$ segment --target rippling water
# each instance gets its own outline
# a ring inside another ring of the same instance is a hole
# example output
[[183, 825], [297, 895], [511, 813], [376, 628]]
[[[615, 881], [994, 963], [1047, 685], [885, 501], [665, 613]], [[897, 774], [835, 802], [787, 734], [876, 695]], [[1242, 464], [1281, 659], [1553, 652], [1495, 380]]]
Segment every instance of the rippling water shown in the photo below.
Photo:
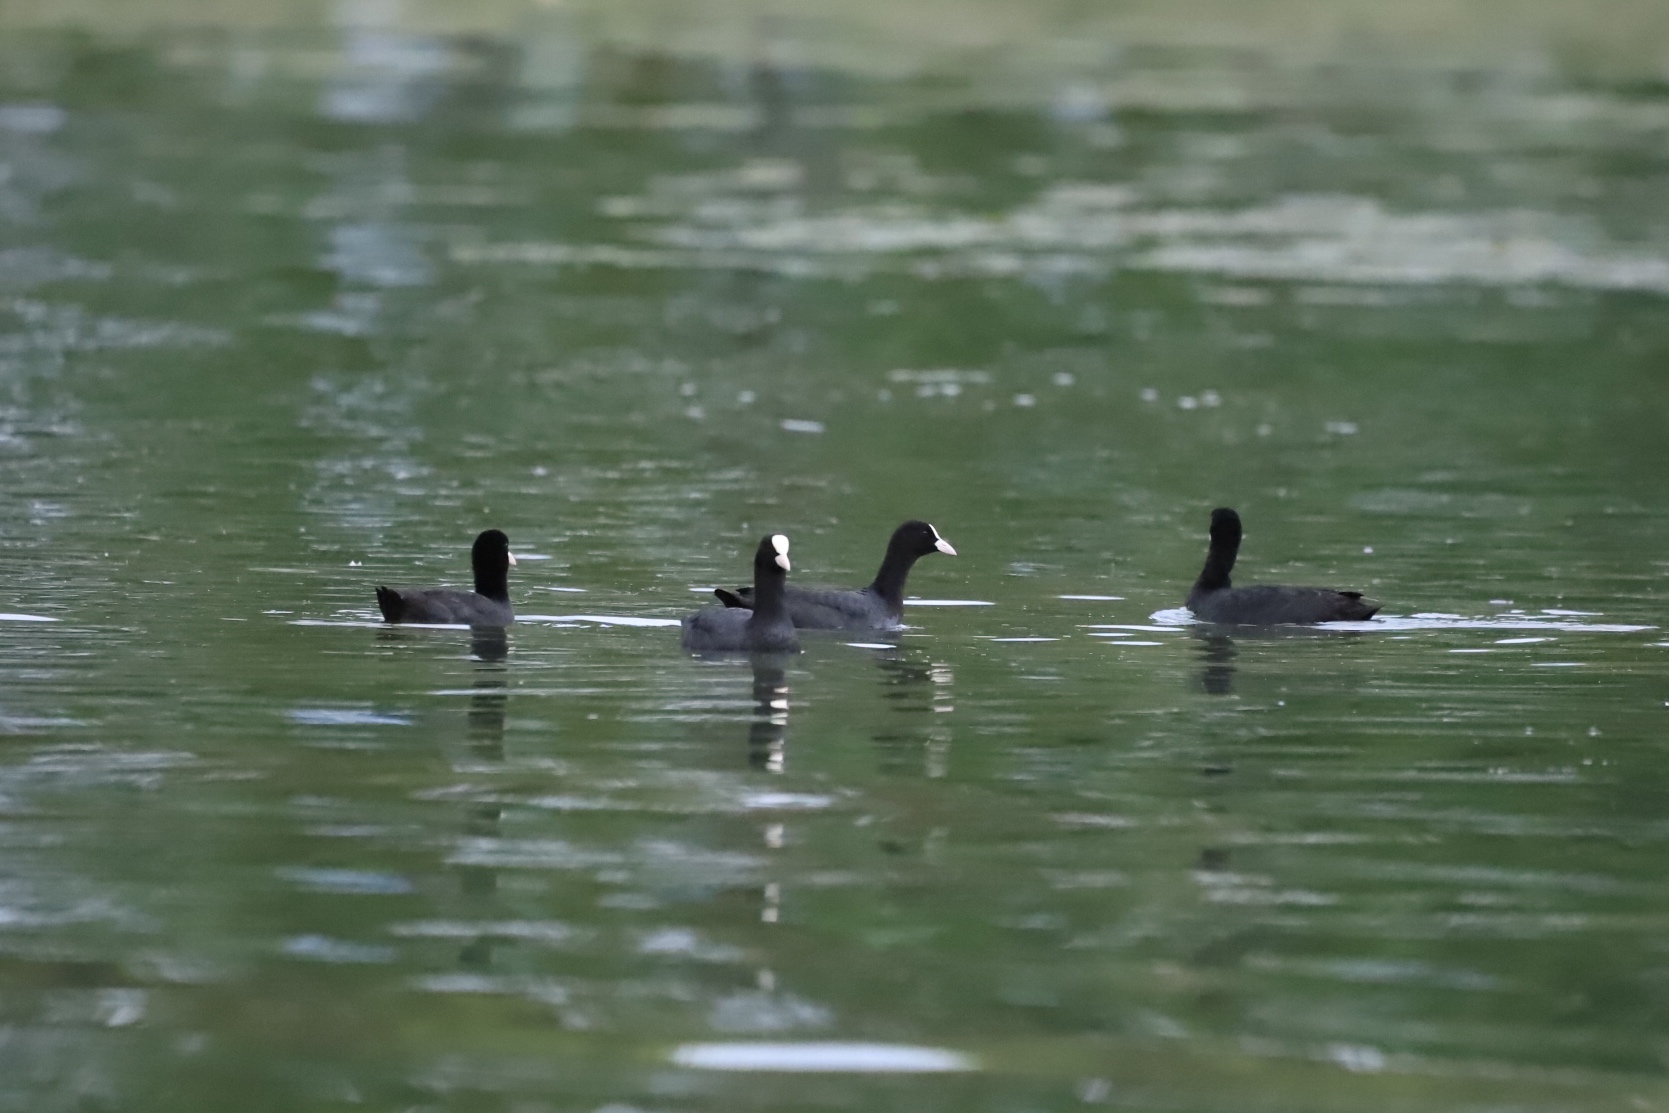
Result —
[[[1669, 108], [1663, 85], [1541, 65], [1440, 65], [1390, 53], [1302, 59], [1248, 49], [1061, 40], [999, 65], [968, 55], [889, 73], [796, 58], [795, 44], [841, 28], [761, 23], [768, 50], [699, 53], [621, 45], [560, 5], [530, 8], [513, 30], [430, 32], [389, 4], [344, 4], [302, 23], [121, 34], [19, 25], [0, 41], [0, 1110], [530, 1110], [1653, 1109], [1669, 1104], [1666, 544]], [[921, 561], [903, 634], [817, 637], [792, 661], [695, 661], [677, 650], [676, 618], [744, 575], [761, 532], [791, 534], [797, 580], [863, 583], [899, 519], [929, 517], [962, 555]], [[1181, 613], [1213, 505], [1237, 505], [1249, 527], [1240, 578], [1329, 582], [1386, 600], [1380, 619], [1322, 630], [1225, 637]], [[373, 584], [466, 582], [469, 538], [489, 524], [512, 536], [519, 624], [503, 638], [377, 624]]]

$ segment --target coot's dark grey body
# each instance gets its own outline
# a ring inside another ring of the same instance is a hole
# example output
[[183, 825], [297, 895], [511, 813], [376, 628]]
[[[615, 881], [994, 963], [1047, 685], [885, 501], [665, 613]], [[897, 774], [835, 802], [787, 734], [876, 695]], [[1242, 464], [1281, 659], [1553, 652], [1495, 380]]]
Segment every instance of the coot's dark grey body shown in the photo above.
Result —
[[[873, 583], [859, 590], [812, 587], [786, 587], [785, 596], [787, 614], [795, 627], [815, 629], [893, 629], [902, 624], [904, 586], [913, 564], [922, 556], [935, 552], [956, 556], [955, 549], [939, 535], [931, 524], [913, 519], [900, 525], [890, 538], [886, 554]], [[747, 589], [728, 590], [716, 588], [715, 595], [729, 608], [753, 607], [751, 592]]]
[[694, 652], [797, 652], [800, 647], [795, 628], [784, 607], [786, 574], [790, 567], [788, 537], [778, 534], [763, 537], [754, 557], [754, 581], [752, 596], [757, 601], [753, 609], [733, 609], [723, 606], [707, 607], [683, 618], [681, 643], [685, 649]]
[[503, 627], [514, 623], [514, 614], [508, 596], [508, 568], [515, 564], [506, 535], [498, 529], [483, 531], [473, 543], [471, 557], [475, 583], [474, 593], [438, 588], [429, 589], [376, 587], [378, 606], [388, 623], [462, 624], [485, 627]]
[[1382, 604], [1366, 599], [1358, 592], [1280, 585], [1255, 585], [1247, 587], [1190, 595], [1188, 605], [1197, 618], [1207, 622], [1242, 625], [1309, 624], [1332, 621], [1368, 619]]
[[1212, 512], [1209, 553], [1204, 568], [1186, 599], [1186, 606], [1201, 621], [1229, 625], [1311, 624], [1324, 622], [1364, 620], [1373, 616], [1382, 605], [1358, 592], [1309, 587], [1274, 585], [1258, 585], [1236, 588], [1229, 582], [1243, 534], [1238, 513], [1223, 507]]

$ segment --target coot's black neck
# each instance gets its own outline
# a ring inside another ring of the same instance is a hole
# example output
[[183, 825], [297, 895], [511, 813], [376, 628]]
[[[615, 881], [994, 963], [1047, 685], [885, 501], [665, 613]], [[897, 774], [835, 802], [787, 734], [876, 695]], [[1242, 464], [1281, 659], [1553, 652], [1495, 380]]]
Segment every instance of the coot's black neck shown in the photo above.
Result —
[[508, 603], [508, 563], [496, 565], [489, 563], [485, 566], [478, 564], [475, 568], [475, 593], [497, 602]]
[[771, 622], [780, 618], [784, 611], [786, 576], [784, 570], [774, 562], [774, 551], [769, 555], [762, 553], [755, 560], [752, 600], [753, 621]]
[[1214, 528], [1206, 562], [1190, 593], [1190, 597], [1203, 593], [1224, 590], [1231, 586], [1230, 574], [1235, 563], [1240, 543], [1239, 530]]
[[889, 544], [886, 554], [876, 576], [868, 590], [877, 596], [895, 613], [902, 609], [903, 596], [907, 577], [920, 555], [909, 547], [906, 541], [895, 537]]

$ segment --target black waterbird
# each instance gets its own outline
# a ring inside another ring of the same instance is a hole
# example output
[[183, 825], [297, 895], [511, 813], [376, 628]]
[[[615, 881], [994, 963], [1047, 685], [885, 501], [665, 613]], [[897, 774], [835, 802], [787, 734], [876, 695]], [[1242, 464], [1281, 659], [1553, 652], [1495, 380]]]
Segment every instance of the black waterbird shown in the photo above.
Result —
[[[900, 525], [892, 534], [882, 563], [872, 583], [861, 589], [851, 590], [815, 587], [788, 587], [785, 594], [788, 614], [795, 627], [815, 629], [893, 629], [902, 624], [904, 587], [910, 571], [920, 557], [937, 552], [955, 557], [956, 551], [927, 521], [909, 520]], [[754, 605], [749, 589], [718, 589], [714, 593], [729, 608], [748, 608]]]
[[377, 602], [385, 620], [390, 623], [460, 624], [482, 627], [503, 627], [514, 623], [514, 613], [508, 597], [508, 569], [516, 563], [506, 535], [497, 529], [489, 529], [478, 535], [472, 546], [471, 559], [474, 576], [474, 592], [466, 592], [441, 588], [391, 588], [379, 585], [376, 589]]
[[1222, 508], [1212, 511], [1209, 550], [1205, 565], [1187, 597], [1186, 606], [1199, 620], [1225, 625], [1311, 624], [1334, 621], [1357, 621], [1371, 618], [1383, 604], [1365, 597], [1360, 592], [1285, 585], [1256, 585], [1232, 588], [1230, 578], [1242, 538], [1242, 522], [1234, 509]]
[[783, 534], [771, 534], [762, 539], [755, 553], [751, 609], [735, 609], [725, 606], [709, 606], [687, 616], [681, 622], [683, 648], [695, 652], [796, 652], [800, 648], [798, 638], [785, 606], [786, 575], [791, 566], [788, 555], [789, 539]]

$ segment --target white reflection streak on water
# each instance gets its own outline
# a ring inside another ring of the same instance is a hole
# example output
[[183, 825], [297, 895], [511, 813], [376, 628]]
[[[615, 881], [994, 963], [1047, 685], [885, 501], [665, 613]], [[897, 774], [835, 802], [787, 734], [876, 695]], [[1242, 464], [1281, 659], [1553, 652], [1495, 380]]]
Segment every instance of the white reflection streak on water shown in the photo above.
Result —
[[963, 1053], [944, 1049], [896, 1044], [848, 1042], [818, 1043], [718, 1043], [681, 1045], [670, 1054], [675, 1065], [707, 1070], [730, 1071], [833, 1073], [934, 1073], [978, 1070], [977, 1060]]
[[[1566, 615], [1594, 613], [1550, 610], [1540, 615], [1517, 613], [1493, 616], [1471, 617], [1446, 613], [1419, 613], [1408, 616], [1382, 615], [1360, 622], [1332, 622], [1317, 624], [1306, 629], [1363, 633], [1450, 630], [1545, 630], [1592, 633], [1635, 633], [1657, 629], [1653, 625], [1618, 623], [1585, 623], [1566, 621]], [[1085, 624], [1085, 628], [1093, 630], [1144, 630], [1158, 632], [1172, 632], [1203, 625], [1185, 607], [1154, 612], [1149, 618], [1162, 625], [1145, 626], [1112, 624]], [[1543, 639], [1512, 639], [1502, 644]]]
[[400, 5], [397, 0], [335, 0], [331, 12], [342, 33], [341, 70], [321, 94], [321, 113], [336, 120], [363, 123], [394, 123], [417, 119], [427, 107], [448, 64], [446, 47], [437, 39], [399, 29]]
[[[306, 330], [355, 337], [371, 336], [385, 325], [387, 291], [429, 285], [433, 271], [420, 250], [420, 231], [399, 216], [415, 194], [402, 148], [386, 144], [336, 154], [328, 162], [333, 183], [303, 209], [306, 216], [330, 222], [320, 266], [339, 275], [339, 289], [330, 306], [306, 312], [293, 322]], [[350, 441], [335, 453], [318, 458], [315, 483], [302, 495], [306, 508], [327, 513], [355, 536], [388, 528], [396, 519], [395, 505], [428, 471], [411, 453], [423, 432], [412, 423], [412, 407], [423, 384], [415, 375], [322, 373], [313, 378], [314, 396], [303, 410], [302, 425]], [[321, 94], [321, 115], [363, 125], [414, 120], [424, 113], [447, 63], [446, 48], [437, 41], [394, 29], [400, 6], [392, 0], [337, 0], [332, 15], [342, 35], [339, 73]]]

